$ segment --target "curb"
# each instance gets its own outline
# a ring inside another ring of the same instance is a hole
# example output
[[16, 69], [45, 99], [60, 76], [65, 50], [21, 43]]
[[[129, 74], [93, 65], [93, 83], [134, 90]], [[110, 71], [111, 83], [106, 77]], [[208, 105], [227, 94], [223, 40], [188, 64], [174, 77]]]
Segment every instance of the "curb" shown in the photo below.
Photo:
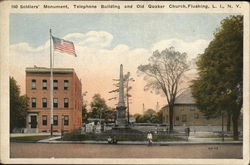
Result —
[[[190, 142], [186, 141], [188, 142], [153, 142], [153, 145], [163, 145], [161, 146], [168, 145], [203, 145], [242, 145], [243, 143], [242, 141], [238, 141], [222, 142]], [[63, 141], [47, 140], [43, 140], [41, 141], [36, 142], [38, 143], [42, 143], [57, 144], [110, 144], [106, 141]], [[117, 141], [119, 142], [115, 145], [146, 145], [149, 143], [146, 141]], [[110, 145], [112, 145], [111, 143]]]

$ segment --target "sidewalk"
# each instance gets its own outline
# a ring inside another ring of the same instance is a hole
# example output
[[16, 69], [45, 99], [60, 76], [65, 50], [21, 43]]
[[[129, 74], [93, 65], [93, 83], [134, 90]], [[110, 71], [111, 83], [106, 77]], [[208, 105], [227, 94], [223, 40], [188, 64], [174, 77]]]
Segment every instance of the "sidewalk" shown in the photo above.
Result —
[[[193, 137], [189, 137], [188, 140], [190, 142], [222, 142], [222, 138], [205, 138]], [[224, 141], [225, 142], [233, 141], [232, 140], [232, 138], [226, 138], [225, 136]]]
[[[220, 138], [191, 138], [187, 141], [165, 141], [153, 142], [153, 145], [186, 145], [205, 144], [212, 144], [216, 145], [223, 144], [242, 144], [242, 141], [226, 141], [230, 139], [228, 139], [224, 141], [221, 141]], [[61, 137], [59, 135], [58, 137], [54, 137], [38, 141], [38, 143], [44, 143], [63, 144], [108, 144], [108, 142], [106, 141], [93, 141], [89, 140], [85, 141], [60, 141]], [[146, 141], [118, 141], [117, 145], [118, 144], [135, 145], [146, 145], [149, 143]]]

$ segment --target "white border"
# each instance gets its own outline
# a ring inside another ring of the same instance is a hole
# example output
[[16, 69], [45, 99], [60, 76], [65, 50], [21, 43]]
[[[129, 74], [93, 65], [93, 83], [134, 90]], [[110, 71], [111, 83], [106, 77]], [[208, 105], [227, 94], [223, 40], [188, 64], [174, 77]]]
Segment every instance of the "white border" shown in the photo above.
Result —
[[[30, 163], [41, 163], [46, 164], [50, 163], [61, 164], [73, 164], [77, 163], [92, 164], [145, 164], [165, 164], [169, 163], [174, 164], [248, 164], [249, 162], [249, 98], [250, 100], [249, 93], [250, 89], [249, 80], [249, 40], [249, 3], [245, 2], [208, 2], [204, 1], [196, 2], [184, 2], [180, 1], [176, 2], [137, 1], [95, 1], [42, 1], [5, 1], [0, 3], [0, 52], [0, 92], [1, 92], [0, 99], [0, 105], [1, 111], [0, 115], [1, 123], [0, 122], [1, 137], [0, 141], [1, 147], [1, 163], [25, 164]], [[9, 158], [9, 125], [6, 123], [9, 123], [9, 56], [8, 58], [9, 50], [9, 14], [12, 13], [83, 13], [88, 13], [160, 13], [235, 13], [244, 15], [244, 80], [243, 119], [244, 123], [243, 144], [243, 159], [88, 159], [86, 158], [80, 159], [15, 159]], [[242, 8], [236, 9], [183, 9], [172, 9], [168, 8], [160, 9], [151, 9], [147, 8], [141, 9], [92, 9], [78, 10], [74, 9], [70, 10], [62, 9], [27, 9], [23, 10], [10, 8], [10, 4], [38, 4], [42, 6], [44, 4], [59, 4], [61, 5], [66, 4], [70, 5], [74, 3], [83, 5], [86, 4], [117, 4], [121, 5], [128, 4], [143, 4], [146, 6], [149, 4], [163, 4], [167, 6], [170, 4], [206, 4], [210, 5], [229, 4], [233, 5], [240, 4]]]

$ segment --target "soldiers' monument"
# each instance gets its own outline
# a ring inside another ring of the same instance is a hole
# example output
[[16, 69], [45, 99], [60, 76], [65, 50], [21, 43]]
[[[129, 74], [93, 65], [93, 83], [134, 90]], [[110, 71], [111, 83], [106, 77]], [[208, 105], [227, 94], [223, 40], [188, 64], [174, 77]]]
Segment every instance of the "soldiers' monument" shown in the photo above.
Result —
[[[124, 98], [124, 83], [123, 70], [123, 66], [121, 63], [120, 67], [120, 71], [119, 86], [119, 98], [118, 103], [116, 109], [116, 122], [114, 127], [110, 130], [106, 131], [106, 133], [110, 133], [114, 135], [114, 134], [119, 137], [120, 136], [127, 136], [127, 138], [129, 138], [128, 134], [132, 133], [133, 134], [137, 134], [138, 136], [142, 136], [143, 134], [141, 131], [134, 129], [128, 123], [128, 119], [126, 115], [126, 108]], [[124, 135], [125, 134], [127, 135]]]
[[117, 107], [116, 108], [117, 112], [116, 116], [117, 114], [116, 127], [114, 128], [128, 128], [128, 122], [126, 116], [126, 110], [124, 98], [124, 83], [123, 70], [123, 66], [121, 63], [120, 67], [120, 71], [119, 88], [119, 99]]

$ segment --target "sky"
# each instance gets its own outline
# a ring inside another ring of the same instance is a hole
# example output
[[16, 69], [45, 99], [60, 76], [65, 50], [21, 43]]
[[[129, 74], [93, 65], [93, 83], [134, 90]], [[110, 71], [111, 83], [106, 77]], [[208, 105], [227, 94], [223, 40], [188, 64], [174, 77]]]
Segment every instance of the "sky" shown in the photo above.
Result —
[[[115, 107], [116, 101], [108, 101], [109, 98], [116, 96], [116, 94], [110, 94], [109, 91], [114, 89], [113, 80], [119, 78], [119, 67], [122, 63], [124, 68], [124, 73], [131, 72], [131, 76], [135, 79], [135, 82], [131, 82], [132, 88], [131, 93], [133, 97], [131, 98], [130, 111], [132, 114], [137, 113], [142, 113], [142, 104], [144, 103], [146, 109], [152, 108], [155, 109], [158, 101], [160, 108], [166, 104], [166, 99], [162, 96], [149, 91], [144, 91], [145, 80], [137, 74], [137, 67], [141, 64], [146, 64], [153, 51], [157, 50], [161, 51], [172, 46], [178, 51], [187, 53], [189, 60], [195, 59], [199, 54], [203, 53], [205, 49], [213, 38], [213, 34], [220, 24], [220, 22], [230, 14], [196, 14], [178, 13], [174, 14], [130, 13], [111, 14], [97, 13], [67, 14], [10, 14], [10, 75], [16, 79], [21, 88], [22, 94], [25, 94], [25, 68], [34, 66], [45, 67], [49, 67], [49, 29], [52, 29], [52, 35], [56, 37], [68, 40], [73, 41], [76, 49], [77, 57], [62, 53], [54, 52], [54, 67], [61, 67], [74, 68], [83, 85], [83, 92], [88, 92], [84, 99], [85, 103], [90, 103], [92, 98], [95, 93], [100, 93], [109, 106]], [[195, 72], [191, 72], [186, 75], [187, 79], [186, 84], [194, 77]]]

